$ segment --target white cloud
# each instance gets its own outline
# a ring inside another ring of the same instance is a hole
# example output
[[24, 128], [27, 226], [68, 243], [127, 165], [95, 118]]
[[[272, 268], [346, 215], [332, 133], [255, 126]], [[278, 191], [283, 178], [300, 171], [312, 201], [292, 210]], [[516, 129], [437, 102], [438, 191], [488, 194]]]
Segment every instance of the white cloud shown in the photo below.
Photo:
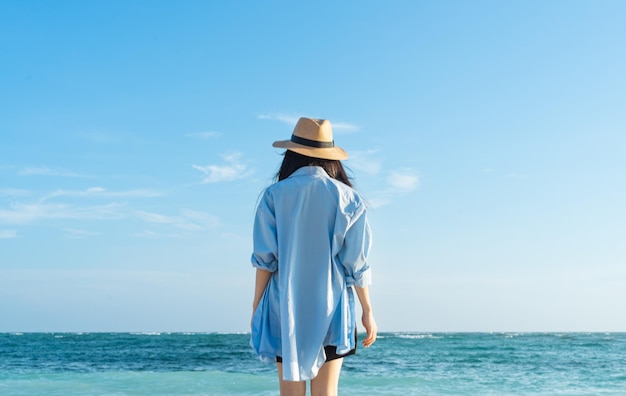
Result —
[[72, 219], [76, 220], [95, 219], [120, 219], [126, 216], [119, 210], [125, 205], [114, 203], [83, 207], [74, 205], [62, 204], [54, 204], [40, 202], [36, 203], [12, 203], [9, 210], [0, 210], [0, 223], [11, 224], [22, 224], [31, 223], [35, 221], [49, 219]]
[[161, 192], [151, 190], [139, 189], [132, 190], [112, 191], [105, 191], [104, 189], [96, 187], [96, 190], [90, 189], [87, 190], [88, 193], [96, 193], [100, 195], [100, 196], [118, 198], [150, 198], [163, 196], [164, 194]]
[[212, 228], [219, 227], [221, 224], [217, 217], [206, 213], [185, 209], [181, 211], [182, 216], [189, 220], [206, 227]]
[[263, 114], [258, 116], [258, 119], [267, 120], [273, 120], [282, 122], [288, 124], [294, 127], [300, 117], [299, 116], [280, 114]]
[[158, 197], [163, 195], [161, 192], [142, 189], [115, 191], [109, 191], [102, 187], [91, 187], [84, 190], [57, 190], [50, 193], [42, 198], [42, 201], [58, 197], [92, 197], [115, 198], [149, 198]]
[[134, 213], [142, 220], [148, 222], [155, 223], [168, 224], [172, 224], [178, 222], [179, 220], [178, 218], [151, 212], [137, 211]]
[[199, 132], [189, 133], [185, 135], [188, 137], [204, 139], [211, 139], [216, 138], [221, 136], [221, 133], [212, 131], [201, 131], [203, 132]]
[[404, 193], [412, 191], [416, 189], [418, 185], [418, 176], [411, 170], [403, 170], [401, 171], [392, 171], [387, 178], [387, 181], [391, 188], [396, 190], [400, 193]]
[[105, 192], [106, 190], [105, 188], [101, 187], [89, 187], [91, 188], [87, 188], [86, 191], [88, 193], [98, 193]]
[[376, 209], [389, 204], [392, 201], [388, 198], [384, 197], [380, 195], [374, 197], [367, 200], [368, 205], [373, 208]]
[[386, 187], [373, 192], [367, 199], [370, 206], [374, 208], [378, 208], [392, 203], [394, 199], [407, 194], [417, 189], [419, 182], [419, 178], [415, 171], [411, 169], [401, 169], [388, 172], [385, 182], [386, 182]]
[[17, 234], [16, 230], [8, 229], [3, 229], [5, 230], [0, 230], [0, 239], [7, 239], [16, 238], [18, 237]]
[[333, 131], [340, 132], [355, 132], [359, 130], [360, 128], [359, 126], [354, 124], [343, 122], [333, 122], [331, 119], [331, 123], [333, 130]]
[[30, 192], [26, 190], [10, 188], [6, 188], [4, 189], [0, 189], [0, 196], [15, 197], [22, 196], [26, 196], [30, 195]]
[[79, 229], [67, 228], [62, 229], [66, 232], [66, 234], [69, 238], [73, 238], [78, 239], [90, 236], [97, 235], [98, 235], [98, 233], [90, 231]]
[[380, 160], [375, 158], [374, 154], [378, 152], [378, 150], [369, 150], [367, 151], [354, 151], [349, 153], [350, 157], [347, 164], [350, 168], [355, 170], [359, 172], [363, 172], [371, 175], [375, 175], [379, 173], [381, 168], [382, 164]]
[[[281, 114], [263, 114], [258, 116], [258, 119], [267, 120], [273, 120], [282, 122], [291, 126], [295, 126], [300, 117], [300, 116]], [[330, 120], [333, 130], [337, 132], [353, 132], [357, 131], [361, 128], [354, 124], [349, 123], [345, 122], [337, 121]], [[316, 118], [315, 116], [310, 118]]]
[[136, 237], [145, 238], [154, 238], [160, 236], [155, 232], [147, 230], [144, 230], [144, 231], [136, 233], [135, 232], [132, 236]]
[[247, 166], [240, 161], [241, 153], [236, 152], [224, 155], [223, 157], [226, 163], [223, 165], [209, 165], [205, 166], [193, 165], [193, 168], [198, 170], [205, 174], [202, 179], [202, 183], [210, 183], [232, 181], [247, 177], [251, 172], [247, 167]]
[[62, 177], [85, 178], [89, 176], [84, 175], [71, 171], [65, 169], [59, 168], [54, 169], [43, 166], [44, 167], [27, 167], [20, 170], [17, 174], [24, 176], [51, 176]]
[[136, 211], [135, 214], [138, 218], [146, 222], [160, 224], [171, 225], [180, 229], [191, 231], [195, 231], [204, 230], [210, 228], [215, 228], [220, 226], [220, 222], [218, 218], [212, 215], [205, 213], [187, 209], [183, 209], [180, 216], [171, 216], [158, 213], [141, 211]]
[[5, 189], [0, 191], [0, 196], [4, 195], [14, 197], [27, 196], [31, 198], [28, 202], [15, 200], [4, 207], [0, 207], [0, 224], [30, 224], [38, 221], [53, 220], [114, 220], [127, 218], [129, 212], [126, 203], [110, 202], [105, 202], [94, 205], [85, 205], [80, 202], [63, 202], [62, 198], [96, 198], [100, 200], [114, 198], [147, 198], [161, 196], [159, 192], [148, 190], [107, 191], [104, 187], [95, 186], [82, 190], [57, 190], [37, 198], [32, 196], [33, 194], [23, 190]]
[[[13, 199], [10, 203], [0, 205], [0, 225], [19, 225], [44, 223], [51, 224], [61, 224], [67, 238], [83, 238], [98, 234], [84, 229], [71, 227], [63, 228], [63, 226], [70, 225], [65, 221], [74, 221], [81, 226], [89, 221], [112, 220], [122, 220], [133, 217], [133, 213], [126, 202], [119, 202], [111, 201], [111, 198], [149, 198], [164, 195], [159, 192], [139, 189], [133, 190], [110, 191], [100, 186], [95, 186], [82, 190], [57, 190], [36, 198], [31, 192], [13, 189], [4, 189], [0, 191], [0, 196], [4, 195], [12, 197], [28, 196], [28, 200]], [[174, 222], [179, 228], [190, 229], [201, 229], [207, 226], [208, 221], [197, 224], [182, 220], [160, 220], [166, 222]], [[18, 237], [14, 230], [1, 230], [1, 239]], [[101, 202], [94, 204], [85, 205], [83, 199], [94, 199]], [[154, 217], [150, 218], [153, 222], [159, 220]]]
[[203, 183], [210, 183], [226, 181], [232, 181], [237, 179], [241, 177], [241, 173], [245, 170], [245, 166], [241, 164], [232, 164], [230, 165], [211, 165], [203, 166], [193, 165], [194, 169], [196, 169], [204, 173], [205, 175], [202, 180]]

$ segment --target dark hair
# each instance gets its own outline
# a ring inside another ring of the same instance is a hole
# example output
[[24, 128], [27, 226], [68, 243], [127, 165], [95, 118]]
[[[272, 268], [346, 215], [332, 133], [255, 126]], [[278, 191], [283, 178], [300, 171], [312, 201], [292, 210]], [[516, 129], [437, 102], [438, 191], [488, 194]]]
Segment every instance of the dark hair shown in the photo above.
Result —
[[308, 166], [318, 166], [323, 168], [329, 176], [351, 187], [353, 187], [341, 161], [316, 158], [303, 155], [290, 150], [286, 150], [281, 166], [275, 177], [277, 181], [284, 180], [301, 167]]

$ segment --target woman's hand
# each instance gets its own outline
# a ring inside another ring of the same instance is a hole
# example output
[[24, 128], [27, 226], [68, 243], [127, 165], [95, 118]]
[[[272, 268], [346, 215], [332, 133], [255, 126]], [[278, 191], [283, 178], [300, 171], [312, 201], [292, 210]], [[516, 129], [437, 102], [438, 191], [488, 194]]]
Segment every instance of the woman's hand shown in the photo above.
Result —
[[367, 334], [362, 344], [366, 348], [370, 346], [376, 341], [378, 328], [372, 312], [372, 306], [370, 302], [369, 292], [369, 288], [367, 286], [363, 287], [355, 286], [355, 290], [357, 294], [363, 312], [362, 317], [362, 323], [365, 328]]
[[378, 329], [372, 311], [364, 311], [362, 317], [362, 323], [366, 331], [366, 337], [362, 343], [365, 348], [369, 347], [376, 341]]

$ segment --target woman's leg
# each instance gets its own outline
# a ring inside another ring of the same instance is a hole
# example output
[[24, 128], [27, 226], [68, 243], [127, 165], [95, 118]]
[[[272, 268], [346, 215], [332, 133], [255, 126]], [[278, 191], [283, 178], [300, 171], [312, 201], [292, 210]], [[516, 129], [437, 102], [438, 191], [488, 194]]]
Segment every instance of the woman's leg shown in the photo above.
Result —
[[338, 385], [343, 359], [344, 358], [339, 358], [327, 362], [322, 366], [318, 374], [311, 382], [311, 396], [336, 396], [338, 392]]
[[305, 396], [306, 392], [306, 381], [283, 381], [283, 370], [282, 363], [277, 362], [278, 374], [279, 378], [280, 390], [280, 396]]

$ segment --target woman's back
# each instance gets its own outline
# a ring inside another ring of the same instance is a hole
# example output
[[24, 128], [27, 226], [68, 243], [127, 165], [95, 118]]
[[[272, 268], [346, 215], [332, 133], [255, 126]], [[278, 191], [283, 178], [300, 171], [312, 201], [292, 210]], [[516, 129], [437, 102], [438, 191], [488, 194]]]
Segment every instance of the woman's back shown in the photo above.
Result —
[[355, 289], [363, 310], [362, 322], [368, 332], [363, 344], [367, 347], [375, 341], [377, 331], [369, 300], [370, 267], [367, 261], [371, 238], [364, 202], [352, 186], [340, 161], [348, 156], [342, 149], [334, 145], [330, 123], [326, 120], [300, 118], [290, 140], [274, 142], [273, 146], [287, 149], [274, 184], [265, 189], [258, 206], [254, 223], [252, 265], [257, 268], [253, 311], [251, 344], [260, 358], [267, 362], [276, 362], [280, 378], [281, 392], [304, 394], [303, 380], [311, 380], [311, 389], [326, 389], [335, 394], [343, 357], [354, 354], [356, 349]]

